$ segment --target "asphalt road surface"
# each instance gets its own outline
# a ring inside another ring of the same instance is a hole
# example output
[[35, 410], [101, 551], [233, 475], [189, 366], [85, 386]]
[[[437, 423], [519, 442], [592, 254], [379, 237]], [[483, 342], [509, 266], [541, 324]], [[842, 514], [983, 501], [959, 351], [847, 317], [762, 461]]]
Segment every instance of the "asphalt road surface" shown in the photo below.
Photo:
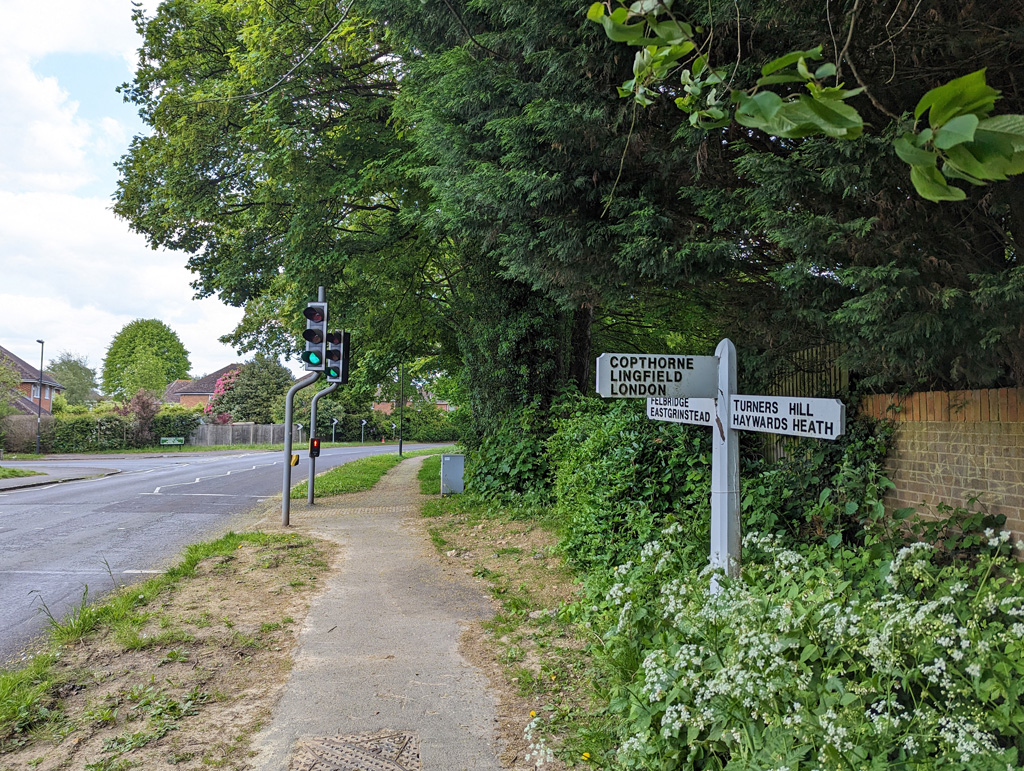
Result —
[[[0, 664], [21, 656], [29, 642], [46, 628], [46, 619], [39, 611], [42, 601], [57, 618], [81, 601], [86, 586], [92, 599], [101, 596], [119, 583], [130, 583], [178, 561], [184, 546], [217, 537], [231, 527], [231, 521], [265, 499], [280, 494], [283, 474], [282, 452], [242, 451], [230, 455], [192, 453], [155, 457], [78, 456], [75, 461], [19, 463], [18, 468], [66, 470], [69, 465], [119, 470], [113, 476], [0, 492]], [[324, 449], [316, 464], [318, 473], [362, 456], [397, 452], [393, 445]], [[300, 464], [292, 469], [292, 484], [305, 479], [309, 460], [301, 450]], [[410, 451], [426, 445], [405, 445]]]

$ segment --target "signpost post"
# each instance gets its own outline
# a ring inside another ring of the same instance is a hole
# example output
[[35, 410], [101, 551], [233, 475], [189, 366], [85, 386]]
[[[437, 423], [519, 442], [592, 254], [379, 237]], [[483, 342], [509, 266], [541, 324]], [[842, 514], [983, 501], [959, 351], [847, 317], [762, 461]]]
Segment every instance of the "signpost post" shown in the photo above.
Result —
[[[778, 396], [754, 396], [737, 394], [736, 350], [731, 340], [723, 339], [716, 348], [715, 356], [687, 356], [648, 354], [602, 354], [597, 360], [597, 393], [608, 398], [647, 398], [647, 416], [655, 420], [712, 427], [711, 541], [709, 563], [729, 577], [738, 577], [740, 570], [741, 544], [738, 430], [744, 430], [834, 440], [845, 432], [846, 416], [845, 406], [839, 400]], [[721, 590], [717, 572], [711, 579], [711, 593], [716, 594]]]

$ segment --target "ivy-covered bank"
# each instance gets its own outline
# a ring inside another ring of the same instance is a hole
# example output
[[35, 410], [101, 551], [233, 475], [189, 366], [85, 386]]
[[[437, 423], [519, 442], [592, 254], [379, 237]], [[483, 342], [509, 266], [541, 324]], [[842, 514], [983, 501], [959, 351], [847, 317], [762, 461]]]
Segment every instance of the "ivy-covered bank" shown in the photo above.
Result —
[[579, 572], [586, 597], [562, 614], [577, 617], [593, 631], [594, 691], [601, 708], [583, 723], [588, 756], [566, 750], [565, 761], [612, 769], [1016, 769], [1023, 745], [1024, 606], [1021, 569], [1001, 519], [950, 507], [923, 518], [908, 509], [887, 516], [880, 501], [889, 484], [880, 472], [892, 430], [884, 423], [855, 419], [841, 441], [794, 443], [784, 461], [773, 465], [758, 459], [753, 442], [742, 472], [744, 551], [742, 576], [711, 596], [708, 575], [710, 450], [707, 430], [649, 421], [638, 404], [584, 400], [561, 404], [545, 435], [524, 415], [510, 421], [471, 458], [468, 487], [519, 509], [522, 516], [556, 513], [564, 556]]

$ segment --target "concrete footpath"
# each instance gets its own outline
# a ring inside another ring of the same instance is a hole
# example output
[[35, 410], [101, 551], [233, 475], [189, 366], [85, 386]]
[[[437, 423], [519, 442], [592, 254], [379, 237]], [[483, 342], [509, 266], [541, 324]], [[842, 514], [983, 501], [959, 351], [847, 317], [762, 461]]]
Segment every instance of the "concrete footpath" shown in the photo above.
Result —
[[[371, 491], [326, 500], [311, 507], [297, 502], [291, 507], [291, 529], [334, 540], [342, 545], [338, 564], [322, 593], [314, 600], [300, 635], [291, 674], [269, 725], [254, 739], [252, 767], [266, 771], [405, 770], [454, 771], [499, 769], [496, 706], [483, 673], [470, 665], [458, 652], [459, 634], [468, 622], [491, 617], [494, 611], [486, 594], [470, 582], [444, 575], [418, 515], [419, 497], [416, 477], [422, 458], [401, 462]], [[278, 529], [270, 514], [262, 527]]]

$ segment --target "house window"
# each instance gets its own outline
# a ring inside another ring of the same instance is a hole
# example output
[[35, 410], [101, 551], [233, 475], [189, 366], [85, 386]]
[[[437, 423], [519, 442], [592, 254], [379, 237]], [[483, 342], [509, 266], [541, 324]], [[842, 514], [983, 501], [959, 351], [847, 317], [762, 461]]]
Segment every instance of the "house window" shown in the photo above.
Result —
[[36, 399], [40, 399], [40, 388], [38, 384], [33, 384], [32, 389], [32, 398]]
[[47, 399], [52, 399], [52, 387], [50, 386], [45, 386], [45, 391], [44, 391], [46, 400]]

